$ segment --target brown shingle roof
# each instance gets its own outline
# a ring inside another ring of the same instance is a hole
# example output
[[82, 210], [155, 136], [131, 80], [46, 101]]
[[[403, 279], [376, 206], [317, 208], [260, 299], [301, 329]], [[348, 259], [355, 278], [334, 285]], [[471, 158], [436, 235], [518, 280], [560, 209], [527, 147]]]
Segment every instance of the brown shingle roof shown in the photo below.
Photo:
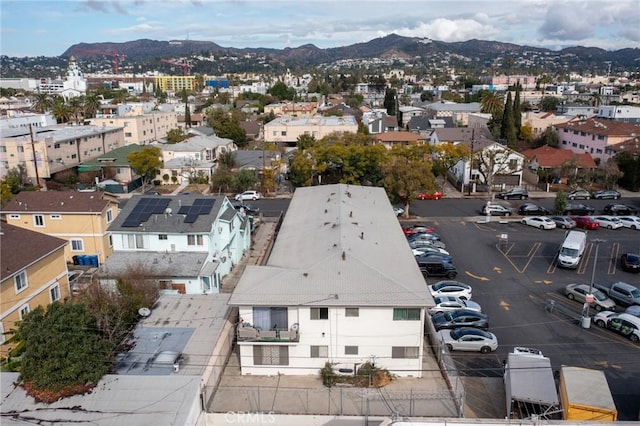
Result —
[[0, 222], [0, 228], [1, 232], [0, 241], [0, 260], [1, 268], [0, 279], [3, 280], [15, 274], [36, 261], [65, 246], [68, 242], [64, 240], [44, 234], [28, 230], [8, 224], [4, 222]]
[[596, 164], [592, 156], [588, 153], [582, 153], [578, 154], [568, 150], [551, 147], [547, 145], [537, 148], [523, 151], [522, 154], [530, 160], [535, 159], [539, 166], [543, 168], [550, 168], [559, 167], [565, 162], [573, 159], [577, 160], [579, 167], [584, 168], [595, 168]]
[[101, 213], [113, 202], [102, 198], [101, 192], [54, 191], [26, 192], [21, 192], [7, 204], [3, 210], [4, 213], [17, 213], [21, 212], [40, 213]]
[[585, 120], [575, 119], [567, 122], [554, 125], [557, 129], [567, 129], [573, 131], [578, 131], [593, 134], [607, 136], [631, 136], [633, 133], [638, 134], [640, 131], [640, 126], [635, 125], [619, 121], [596, 118], [591, 117]]
[[374, 139], [378, 141], [385, 142], [413, 142], [418, 141], [419, 135], [415, 133], [404, 131], [398, 131], [396, 132], [387, 132], [373, 135]]

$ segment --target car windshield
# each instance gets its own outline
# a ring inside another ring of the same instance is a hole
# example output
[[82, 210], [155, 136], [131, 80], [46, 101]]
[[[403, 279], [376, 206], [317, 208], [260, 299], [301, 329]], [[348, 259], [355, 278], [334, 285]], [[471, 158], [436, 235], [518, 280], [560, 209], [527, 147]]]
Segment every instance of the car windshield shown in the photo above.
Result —
[[457, 340], [459, 339], [465, 335], [464, 331], [461, 329], [455, 329], [450, 332], [451, 337], [455, 340]]
[[640, 297], [640, 290], [636, 289], [634, 289], [630, 291], [631, 294], [634, 299], [639, 299]]
[[568, 248], [566, 247], [562, 247], [560, 254], [565, 256], [576, 257], [578, 256], [579, 252], [577, 249]]
[[599, 290], [594, 290], [593, 293], [592, 293], [595, 299], [602, 302], [603, 301], [607, 300], [607, 296], [602, 292]]

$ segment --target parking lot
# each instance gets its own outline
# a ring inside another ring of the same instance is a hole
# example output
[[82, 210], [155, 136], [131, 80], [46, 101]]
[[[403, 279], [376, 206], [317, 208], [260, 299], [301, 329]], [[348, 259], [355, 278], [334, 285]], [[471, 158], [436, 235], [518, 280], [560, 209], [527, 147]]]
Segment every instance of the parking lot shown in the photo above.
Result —
[[[460, 374], [467, 377], [471, 386], [467, 390], [470, 399], [479, 397], [470, 394], [478, 383], [496, 381], [495, 389], [500, 389], [499, 383], [502, 379], [502, 362], [515, 346], [538, 347], [551, 361], [555, 372], [562, 364], [604, 370], [618, 408], [620, 420], [637, 420], [640, 409], [640, 346], [610, 331], [601, 329], [593, 325], [586, 329], [580, 321], [582, 304], [565, 298], [563, 290], [566, 285], [572, 283], [590, 283], [593, 273], [595, 283], [623, 281], [640, 286], [640, 275], [624, 272], [619, 269], [619, 259], [622, 252], [640, 252], [640, 232], [627, 229], [589, 231], [587, 245], [583, 259], [576, 270], [558, 268], [555, 257], [566, 233], [563, 229], [539, 230], [515, 221], [499, 221], [496, 217], [488, 223], [470, 218], [445, 218], [423, 222], [435, 227], [445, 243], [458, 270], [457, 279], [473, 286], [473, 300], [481, 304], [483, 311], [489, 315], [490, 331], [497, 335], [500, 346], [496, 352], [485, 355], [473, 353], [453, 353]], [[485, 395], [485, 400], [496, 400], [504, 406], [504, 395]], [[601, 240], [596, 260], [596, 238]], [[430, 284], [442, 278], [427, 278]], [[484, 411], [479, 400], [476, 411]], [[554, 302], [554, 310], [544, 309]]]

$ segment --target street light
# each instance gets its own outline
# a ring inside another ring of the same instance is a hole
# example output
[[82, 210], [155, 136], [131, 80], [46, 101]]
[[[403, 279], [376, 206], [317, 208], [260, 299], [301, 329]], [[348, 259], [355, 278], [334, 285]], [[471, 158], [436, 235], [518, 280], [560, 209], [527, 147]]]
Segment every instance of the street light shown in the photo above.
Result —
[[[595, 277], [596, 266], [598, 255], [599, 247], [600, 243], [605, 242], [605, 240], [599, 239], [595, 239], [591, 241], [596, 244], [594, 259], [591, 278], [588, 291], [587, 298], [593, 298], [593, 293], [592, 295], [594, 285]], [[585, 302], [584, 313], [582, 319], [582, 328], [589, 328], [591, 321], [589, 315], [591, 301], [587, 300]]]

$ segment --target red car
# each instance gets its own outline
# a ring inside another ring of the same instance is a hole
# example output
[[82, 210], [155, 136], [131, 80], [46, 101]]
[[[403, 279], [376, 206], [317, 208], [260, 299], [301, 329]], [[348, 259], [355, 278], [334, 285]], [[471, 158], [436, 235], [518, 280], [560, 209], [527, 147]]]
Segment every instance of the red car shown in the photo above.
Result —
[[573, 219], [576, 223], [576, 227], [581, 228], [583, 228], [589, 230], [595, 230], [599, 228], [600, 227], [599, 223], [592, 218], [593, 217], [585, 216], [572, 216], [571, 219]]
[[443, 195], [440, 191], [436, 191], [432, 193], [426, 193], [422, 192], [417, 194], [417, 199], [422, 200], [430, 200], [434, 199], [437, 200], [442, 199]]
[[413, 226], [404, 226], [402, 227], [403, 233], [407, 236], [420, 233], [434, 233], [436, 232], [435, 228], [427, 226], [419, 225], [415, 225]]

